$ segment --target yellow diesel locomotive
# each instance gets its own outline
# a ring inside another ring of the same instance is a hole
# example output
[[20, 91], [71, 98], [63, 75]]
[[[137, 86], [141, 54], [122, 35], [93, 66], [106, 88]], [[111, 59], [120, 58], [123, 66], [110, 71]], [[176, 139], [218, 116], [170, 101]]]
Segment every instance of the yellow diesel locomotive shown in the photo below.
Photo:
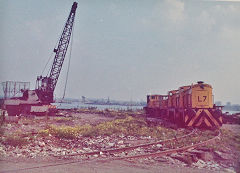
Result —
[[177, 124], [180, 126], [189, 127], [215, 128], [222, 127], [222, 110], [221, 112], [222, 107], [216, 106], [214, 105], [213, 100], [212, 86], [201, 81], [195, 84], [180, 87], [178, 90], [173, 90], [169, 91], [167, 95], [147, 95], [147, 106], [144, 108], [148, 117], [161, 117]]

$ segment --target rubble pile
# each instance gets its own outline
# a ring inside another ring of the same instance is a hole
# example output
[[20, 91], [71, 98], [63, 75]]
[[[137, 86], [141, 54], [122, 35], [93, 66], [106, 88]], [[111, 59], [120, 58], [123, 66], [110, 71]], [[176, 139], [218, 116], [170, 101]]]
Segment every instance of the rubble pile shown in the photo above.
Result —
[[[90, 152], [109, 149], [120, 148], [126, 147], [134, 145], [140, 141], [145, 142], [153, 142], [153, 139], [150, 137], [138, 137], [132, 136], [116, 135], [106, 136], [86, 137], [79, 137], [75, 139], [60, 139], [53, 136], [43, 137], [36, 135], [31, 138], [27, 137], [28, 143], [27, 145], [18, 146], [4, 145], [7, 143], [0, 143], [0, 153], [3, 158], [12, 157], [19, 157], [34, 158], [39, 157], [64, 156], [73, 154], [77, 154]], [[3, 136], [2, 141], [6, 140]]]
[[[153, 142], [153, 139], [150, 137], [141, 137], [118, 135], [114, 135], [110, 136], [84, 137], [72, 140], [66, 139], [58, 139], [52, 136], [47, 137], [43, 137], [35, 136], [35, 139], [30, 141], [27, 145], [19, 146], [13, 147], [15, 146], [0, 144], [0, 154], [2, 159], [7, 158], [15, 157], [20, 158], [47, 158], [52, 157], [65, 158], [63, 157], [69, 158], [68, 155], [85, 153], [109, 149], [120, 148], [134, 145], [138, 141]], [[151, 158], [146, 158], [135, 160], [135, 162], [156, 163], [161, 162], [182, 166], [187, 166], [199, 168], [203, 168], [216, 171], [226, 169], [234, 171], [233, 170], [234, 165], [231, 161], [232, 158], [227, 153], [217, 152], [204, 151], [200, 150], [192, 150], [182, 153], [172, 154], [167, 156], [161, 157]], [[158, 147], [160, 152], [162, 145], [158, 144], [154, 149], [150, 148], [138, 148], [129, 152], [125, 152], [114, 154], [114, 156], [122, 157], [127, 156], [139, 154], [146, 152], [155, 152]], [[87, 158], [89, 159], [94, 158], [105, 158], [112, 157], [100, 152], [100, 154], [95, 154]], [[222, 164], [215, 161], [216, 158], [228, 162], [222, 162]], [[79, 158], [86, 159], [85, 155], [80, 155], [76, 157]]]

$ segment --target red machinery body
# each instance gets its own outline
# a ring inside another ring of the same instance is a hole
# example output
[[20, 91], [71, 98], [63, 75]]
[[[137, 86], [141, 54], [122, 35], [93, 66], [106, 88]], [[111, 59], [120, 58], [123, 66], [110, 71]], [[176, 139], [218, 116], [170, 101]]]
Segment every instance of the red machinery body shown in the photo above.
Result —
[[70, 11], [70, 13], [66, 22], [62, 33], [57, 46], [54, 50], [55, 55], [51, 70], [49, 75], [45, 77], [41, 76], [38, 76], [36, 82], [36, 90], [27, 90], [23, 91], [23, 97], [18, 97], [6, 99], [5, 98], [3, 106], [7, 111], [9, 116], [13, 116], [23, 114], [31, 114], [42, 115], [48, 112], [52, 112], [56, 111], [56, 106], [51, 105], [53, 102], [53, 94], [60, 74], [65, 57], [71, 37], [77, 6], [77, 2], [74, 2]]

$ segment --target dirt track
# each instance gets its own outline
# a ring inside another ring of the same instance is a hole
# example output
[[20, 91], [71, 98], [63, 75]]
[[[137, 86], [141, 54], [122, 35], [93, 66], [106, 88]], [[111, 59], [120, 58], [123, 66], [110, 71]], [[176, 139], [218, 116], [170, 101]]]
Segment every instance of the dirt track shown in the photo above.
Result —
[[[47, 167], [28, 170], [17, 171], [17, 169], [35, 167], [46, 165], [56, 164], [57, 162], [35, 161], [27, 161], [15, 163], [13, 160], [10, 162], [1, 161], [1, 172], [9, 172], [32, 173], [46, 173], [44, 172], [53, 173], [63, 173], [67, 172], [76, 173], [82, 172], [87, 173], [137, 173], [135, 172], [142, 173], [156, 173], [161, 172], [176, 173], [207, 173], [222, 172], [226, 172], [226, 170], [220, 171], [215, 171], [203, 169], [183, 167], [179, 167], [175, 165], [170, 165], [165, 163], [159, 164], [152, 164], [136, 163], [125, 161], [114, 161], [106, 163], [98, 162], [99, 161], [84, 162], [74, 163], [56, 166]], [[58, 161], [57, 163], [65, 163], [70, 161], [64, 160], [66, 161]]]

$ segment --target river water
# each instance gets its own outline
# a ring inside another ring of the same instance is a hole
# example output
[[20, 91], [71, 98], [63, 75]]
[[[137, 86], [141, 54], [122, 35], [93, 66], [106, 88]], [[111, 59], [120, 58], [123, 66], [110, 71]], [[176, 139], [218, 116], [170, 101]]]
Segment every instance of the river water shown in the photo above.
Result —
[[[82, 108], [89, 108], [94, 107], [100, 110], [110, 109], [117, 110], [132, 110], [143, 109], [143, 106], [131, 106], [115, 105], [104, 105], [90, 104], [86, 104], [78, 102], [73, 102], [71, 103], [56, 103], [52, 104], [57, 106], [57, 108], [61, 109], [65, 109]], [[223, 109], [222, 112], [224, 113], [228, 112], [229, 114], [233, 114], [240, 113], [240, 111], [235, 111], [227, 110]]]
[[143, 106], [131, 106], [115, 105], [104, 105], [90, 104], [86, 104], [78, 102], [74, 102], [70, 103], [53, 103], [53, 105], [56, 105], [58, 109], [65, 109], [82, 108], [89, 108], [93, 107], [98, 109], [101, 110], [109, 109], [118, 110], [132, 110], [143, 109]]
[[240, 111], [224, 110], [223, 108], [222, 112], [225, 113], [234, 114], [238, 114], [236, 113], [240, 114]]

